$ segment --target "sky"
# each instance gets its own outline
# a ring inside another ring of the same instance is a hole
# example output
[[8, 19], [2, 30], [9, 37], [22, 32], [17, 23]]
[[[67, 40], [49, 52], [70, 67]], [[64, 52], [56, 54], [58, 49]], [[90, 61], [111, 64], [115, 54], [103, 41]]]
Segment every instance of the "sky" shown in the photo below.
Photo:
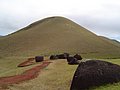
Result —
[[20, 29], [34, 22], [47, 17], [56, 16], [62, 16], [68, 18], [72, 20], [91, 31], [97, 34], [98, 35], [100, 35], [108, 37], [112, 39], [116, 39], [116, 40], [120, 41], [120, 0], [0, 0], [0, 35], [7, 35]]

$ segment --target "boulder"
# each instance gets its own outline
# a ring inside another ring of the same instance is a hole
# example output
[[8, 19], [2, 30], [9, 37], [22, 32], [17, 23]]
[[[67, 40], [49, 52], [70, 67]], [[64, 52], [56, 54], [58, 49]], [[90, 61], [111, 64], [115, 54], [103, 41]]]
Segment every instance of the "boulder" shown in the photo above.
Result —
[[60, 54], [55, 56], [59, 58], [57, 59], [67, 59], [68, 56], [69, 58], [69, 54], [67, 53], [63, 53], [65, 54]]
[[68, 64], [73, 65], [79, 64], [78, 60], [76, 58], [72, 57], [69, 57], [67, 58]]
[[64, 53], [65, 58], [67, 59], [68, 56], [69, 58], [69, 53]]
[[50, 60], [54, 60], [59, 58], [55, 55], [51, 55], [50, 58]]
[[74, 59], [75, 58], [78, 60], [82, 60], [82, 57], [78, 54], [74, 55]]
[[36, 56], [35, 59], [36, 62], [42, 62], [44, 59], [44, 57], [42, 56]]
[[90, 61], [82, 62], [81, 62], [76, 70], [76, 71], [74, 75], [70, 89], [71, 90], [85, 90], [95, 86], [98, 86], [106, 84], [115, 83], [120, 81], [120, 66], [116, 64], [113, 64], [109, 62], [98, 60], [88, 60]]

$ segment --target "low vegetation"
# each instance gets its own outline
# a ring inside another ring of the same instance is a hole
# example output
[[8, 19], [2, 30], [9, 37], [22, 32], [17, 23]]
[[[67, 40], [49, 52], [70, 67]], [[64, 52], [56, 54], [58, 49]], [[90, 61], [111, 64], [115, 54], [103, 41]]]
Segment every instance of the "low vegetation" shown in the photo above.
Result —
[[[28, 81], [18, 84], [16, 84], [8, 87], [12, 90], [69, 90], [73, 76], [75, 71], [77, 67], [77, 65], [68, 65], [67, 61], [65, 60], [53, 60], [51, 64], [49, 66], [42, 70], [42, 71], [38, 77], [32, 80]], [[110, 84], [98, 87], [95, 87], [90, 90], [110, 90], [108, 89], [116, 90], [120, 90], [117, 88], [120, 88], [120, 84], [118, 83], [114, 84]], [[118, 64], [120, 65], [120, 59], [105, 59], [103, 60]], [[18, 72], [20, 73], [22, 73], [20, 72], [25, 70], [25, 68], [20, 71], [18, 68]], [[27, 69], [31, 68], [32, 67], [34, 66], [28, 66]], [[16, 73], [12, 73], [10, 74], [14, 74]]]
[[[36, 22], [16, 32], [6, 36], [2, 37], [0, 37], [0, 77], [9, 76], [20, 74], [26, 70], [27, 70], [37, 65], [37, 63], [34, 64], [26, 67], [17, 67], [20, 63], [25, 61], [29, 58], [33, 57], [37, 55], [43, 55], [47, 56], [67, 52], [73, 55], [77, 53], [81, 55], [85, 60], [85, 58], [90, 59], [88, 58], [97, 59], [102, 58], [103, 60], [118, 64], [120, 65], [120, 43], [111, 40], [103, 37], [100, 37], [81, 26], [70, 20], [63, 17], [50, 17], [52, 18], [47, 18]], [[77, 67], [77, 65], [68, 65], [67, 61], [65, 60], [56, 60], [51, 62], [54, 62], [50, 64], [47, 68], [43, 69], [39, 76], [36, 79], [17, 84], [8, 87], [13, 90], [69, 90], [70, 88], [72, 78]], [[111, 85], [107, 85], [99, 87], [92, 88], [92, 90], [110, 90], [108, 89], [116, 90], [120, 90], [117, 88], [120, 88], [120, 83], [119, 83]], [[6, 88], [8, 88], [6, 86], [2, 86]]]
[[82, 54], [86, 55], [87, 52], [87, 54], [91, 54], [96, 57], [97, 56], [105, 57], [109, 55], [113, 57], [113, 56], [118, 57], [120, 54], [120, 47], [116, 43], [112, 43], [105, 39], [100, 37], [81, 26], [74, 22], [66, 18], [62, 17], [50, 17], [52, 18], [47, 18], [36, 22], [30, 25], [29, 26], [17, 31], [17, 32], [11, 34], [0, 38], [0, 56], [5, 56], [3, 57], [10, 56], [34, 56], [39, 54], [42, 55], [48, 55], [61, 53], [68, 52], [71, 54], [76, 54], [74, 53]]
[[32, 65], [25, 67], [23, 67], [19, 68], [21, 67], [17, 67], [20, 63], [26, 61], [28, 57], [7, 57], [5, 58], [1, 58], [0, 61], [0, 77], [2, 77], [16, 75], [20, 74], [26, 70], [27, 70], [39, 64], [40, 63], [36, 63]]
[[74, 72], [77, 67], [77, 65], [68, 65], [66, 60], [55, 60], [57, 61], [53, 61], [53, 63], [52, 63], [40, 73], [39, 77], [36, 78], [36, 79], [29, 81], [19, 84], [15, 85], [11, 87], [9, 87], [13, 90], [69, 90], [69, 89], [71, 82]]

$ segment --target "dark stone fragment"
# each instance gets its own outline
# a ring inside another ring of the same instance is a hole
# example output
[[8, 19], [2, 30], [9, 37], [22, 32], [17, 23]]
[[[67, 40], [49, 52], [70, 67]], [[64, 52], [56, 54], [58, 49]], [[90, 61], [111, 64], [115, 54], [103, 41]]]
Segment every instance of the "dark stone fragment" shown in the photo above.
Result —
[[44, 59], [44, 57], [42, 56], [36, 56], [35, 59], [36, 62], [42, 62]]
[[90, 61], [82, 62], [80, 63], [74, 75], [71, 86], [70, 90], [85, 90], [95, 86], [98, 86], [111, 83], [115, 83], [120, 81], [120, 66], [116, 64], [113, 64], [109, 62], [97, 60], [88, 60]]

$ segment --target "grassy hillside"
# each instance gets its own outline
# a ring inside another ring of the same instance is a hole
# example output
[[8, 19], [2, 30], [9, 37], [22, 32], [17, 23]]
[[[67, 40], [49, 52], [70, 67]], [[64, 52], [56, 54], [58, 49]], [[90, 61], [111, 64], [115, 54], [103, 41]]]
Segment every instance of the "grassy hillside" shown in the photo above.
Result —
[[0, 38], [4, 37], [0, 35]]
[[120, 47], [120, 42], [116, 40], [107, 38], [103, 36], [101, 36], [99, 37], [107, 41], [112, 44], [117, 46]]
[[120, 48], [113, 44], [103, 39], [102, 39], [93, 33], [87, 30], [81, 26], [77, 24], [72, 21], [62, 17], [50, 17], [36, 22], [16, 32], [2, 38], [0, 38], [0, 55], [3, 56], [3, 55], [6, 56], [32, 56], [41, 54], [46, 55], [57, 53], [67, 52], [72, 54], [76, 53], [80, 53], [84, 55], [82, 56], [89, 56], [96, 57], [94, 56], [104, 57], [108, 57], [113, 56], [117, 57], [120, 56]]

